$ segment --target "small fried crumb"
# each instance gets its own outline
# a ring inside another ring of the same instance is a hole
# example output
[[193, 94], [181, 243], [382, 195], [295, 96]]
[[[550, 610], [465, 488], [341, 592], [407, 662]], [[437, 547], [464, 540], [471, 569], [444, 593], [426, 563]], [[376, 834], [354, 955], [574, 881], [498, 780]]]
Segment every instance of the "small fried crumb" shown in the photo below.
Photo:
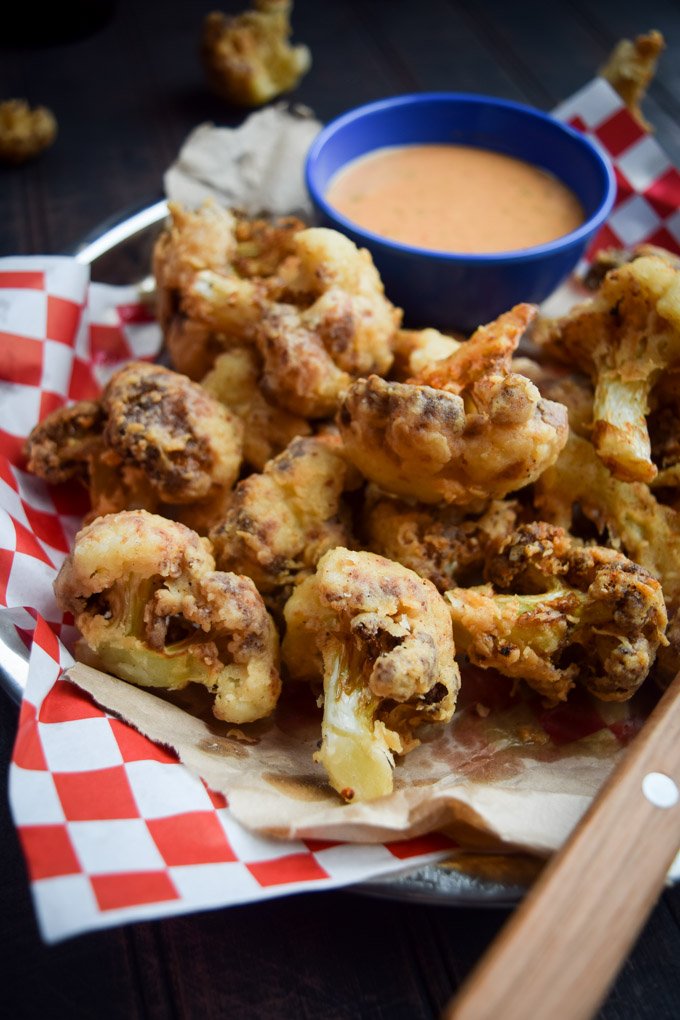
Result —
[[51, 111], [41, 106], [32, 109], [24, 99], [11, 99], [0, 103], [0, 161], [8, 163], [18, 164], [34, 157], [53, 143], [57, 134], [57, 122]]

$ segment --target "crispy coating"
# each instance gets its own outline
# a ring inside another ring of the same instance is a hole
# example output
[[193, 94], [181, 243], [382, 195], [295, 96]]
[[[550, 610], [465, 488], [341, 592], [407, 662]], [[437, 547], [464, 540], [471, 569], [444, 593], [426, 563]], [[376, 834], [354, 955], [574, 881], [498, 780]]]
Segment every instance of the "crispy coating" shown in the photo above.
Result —
[[204, 511], [213, 502], [217, 511], [238, 475], [241, 459], [243, 425], [241, 420], [186, 377], [156, 365], [132, 362], [113, 375], [98, 402], [82, 402], [68, 409], [59, 409], [33, 430], [26, 444], [29, 469], [52, 483], [76, 476], [90, 488], [91, 508], [90, 518], [124, 509], [157, 509], [161, 504], [172, 505], [202, 504]]
[[474, 508], [453, 506], [435, 507], [412, 504], [375, 493], [363, 513], [363, 526], [368, 549], [400, 563], [431, 581], [443, 593], [455, 585], [468, 585], [480, 577], [488, 544], [514, 530], [519, 506], [513, 501], [493, 501], [481, 511]]
[[529, 378], [537, 387], [543, 397], [567, 407], [570, 429], [579, 435], [589, 438], [592, 433], [594, 389], [588, 376], [571, 371], [559, 363], [544, 361], [540, 362], [524, 356], [515, 358], [512, 362], [513, 370]]
[[392, 363], [392, 342], [402, 315], [385, 297], [382, 283], [368, 251], [358, 248], [342, 234], [326, 228], [310, 228], [295, 235], [293, 244], [298, 261], [288, 263], [282, 270], [290, 300], [268, 305], [254, 337], [264, 360], [263, 386], [279, 405], [293, 413], [307, 417], [327, 417], [336, 411], [342, 394], [354, 378], [374, 372], [385, 375]]
[[659, 58], [665, 46], [664, 38], [659, 31], [653, 30], [646, 34], [637, 36], [633, 41], [626, 39], [620, 40], [599, 72], [600, 76], [606, 79], [620, 95], [633, 117], [647, 131], [653, 131], [652, 125], [643, 117], [640, 105], [654, 76]]
[[298, 437], [278, 456], [267, 464], [261, 474], [253, 474], [236, 485], [225, 519], [210, 533], [219, 569], [234, 571], [251, 577], [270, 605], [278, 609], [289, 595], [293, 584], [312, 570], [323, 553], [336, 546], [352, 543], [350, 514], [343, 500], [343, 491], [357, 485], [355, 473], [344, 457], [338, 437]]
[[587, 289], [595, 291], [599, 288], [608, 272], [613, 269], [617, 269], [626, 264], [640, 257], [653, 256], [661, 258], [666, 261], [674, 268], [680, 268], [680, 257], [659, 246], [648, 244], [641, 244], [629, 249], [620, 249], [614, 248], [600, 249], [590, 263], [582, 279], [583, 284]]
[[653, 407], [647, 421], [651, 447], [651, 456], [658, 472], [651, 484], [656, 492], [665, 489], [676, 489], [680, 487], [680, 365], [675, 370], [664, 373], [651, 394]]
[[390, 376], [397, 381], [403, 382], [423, 371], [430, 363], [445, 359], [459, 349], [462, 341], [432, 328], [426, 328], [421, 330], [412, 330], [398, 329], [394, 336], [393, 343], [394, 360]]
[[289, 39], [291, 34], [290, 15], [293, 4], [288, 0], [256, 0], [253, 10], [248, 10], [236, 16], [228, 16], [216, 10], [204, 18], [201, 35], [200, 55], [209, 86], [219, 97], [234, 105], [248, 107], [260, 106], [282, 93], [293, 89], [311, 66], [311, 53], [305, 45], [290, 46]]
[[27, 441], [25, 450], [28, 470], [52, 484], [57, 484], [73, 478], [86, 481], [89, 470], [88, 466], [91, 456], [100, 452], [103, 444], [102, 436], [105, 419], [101, 403], [93, 401], [80, 401], [70, 406], [57, 409], [33, 429]]
[[240, 346], [219, 354], [212, 369], [201, 382], [202, 387], [216, 399], [240, 417], [244, 423], [243, 460], [258, 471], [263, 470], [267, 462], [280, 453], [296, 436], [307, 435], [312, 431], [306, 419], [283, 410], [267, 400], [259, 385], [261, 370], [261, 361], [256, 350], [251, 347]]
[[335, 547], [320, 558], [316, 572], [297, 587], [285, 608], [287, 629], [282, 648], [283, 659], [292, 678], [324, 682], [324, 718], [321, 749], [316, 757], [326, 768], [331, 784], [347, 799], [369, 799], [392, 792], [392, 752], [405, 753], [419, 743], [414, 731], [425, 722], [447, 722], [452, 716], [460, 683], [446, 604], [432, 584], [406, 568], [374, 554]]
[[285, 293], [278, 275], [280, 267], [293, 256], [292, 237], [304, 227], [300, 220], [289, 217], [272, 222], [246, 219], [212, 202], [207, 202], [196, 211], [189, 211], [177, 203], [169, 203], [170, 222], [156, 243], [153, 256], [153, 269], [157, 287], [157, 312], [173, 365], [192, 379], [201, 379], [212, 366], [218, 353], [239, 342], [252, 341], [253, 328], [266, 301], [280, 298]]
[[52, 145], [57, 135], [57, 122], [51, 111], [41, 105], [32, 109], [24, 99], [12, 99], [0, 102], [0, 162], [19, 164], [34, 157]]
[[213, 714], [226, 721], [244, 724], [272, 713], [280, 691], [277, 632], [251, 579], [216, 571], [209, 543], [182, 525], [143, 511], [130, 511], [99, 518], [78, 533], [73, 551], [64, 562], [54, 586], [60, 608], [71, 613], [88, 647], [96, 654], [102, 666], [123, 679], [144, 686], [179, 690], [194, 682], [205, 685], [215, 696]]
[[651, 256], [637, 259], [607, 274], [596, 296], [556, 321], [544, 320], [534, 332], [534, 341], [556, 358], [591, 375], [595, 387], [592, 438], [598, 454], [616, 477], [624, 481], [650, 482], [657, 472], [652, 460], [646, 418], [650, 408], [650, 392], [663, 373], [680, 360], [680, 272], [663, 259]]
[[660, 583], [644, 569], [614, 550], [597, 546], [584, 546], [559, 527], [535, 522], [523, 525], [489, 551], [486, 568], [487, 585], [470, 589], [457, 588], [446, 594], [451, 610], [455, 643], [476, 664], [525, 681], [548, 700], [564, 701], [577, 679], [601, 700], [623, 701], [629, 699], [647, 677], [664, 638], [667, 617]]
[[408, 384], [387, 382], [375, 376], [354, 383], [345, 396], [337, 419], [348, 455], [365, 476], [386, 491], [428, 503], [468, 504], [478, 499], [500, 498], [536, 479], [556, 458], [566, 439], [568, 429], [566, 408], [541, 398], [539, 391], [527, 378], [510, 371], [510, 358], [524, 330], [535, 314], [534, 306], [521, 305], [479, 330], [450, 357], [427, 368]]

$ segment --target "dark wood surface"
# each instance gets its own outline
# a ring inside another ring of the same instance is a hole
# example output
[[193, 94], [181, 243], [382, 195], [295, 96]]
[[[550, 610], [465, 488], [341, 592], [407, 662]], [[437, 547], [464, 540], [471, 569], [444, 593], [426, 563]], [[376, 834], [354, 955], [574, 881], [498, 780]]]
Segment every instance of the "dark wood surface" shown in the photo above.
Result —
[[[9, 1017], [184, 1018], [249, 1017], [316, 1018], [433, 1018], [482, 954], [507, 917], [501, 910], [466, 910], [373, 900], [350, 892], [306, 895], [91, 934], [48, 948], [39, 940], [22, 860], [3, 793], [1, 803], [0, 938], [0, 1010]], [[19, 168], [0, 168], [0, 254], [64, 252], [106, 218], [160, 195], [162, 174], [190, 129], [202, 121], [236, 124], [242, 115], [223, 106], [206, 91], [196, 54], [196, 37], [202, 16], [214, 4], [174, 0], [101, 2], [103, 26], [77, 40], [38, 45], [37, 38], [55, 29], [39, 6], [25, 4], [28, 15], [0, 22], [0, 98], [19, 96], [51, 106], [61, 126], [58, 141], [41, 159]], [[645, 108], [667, 153], [680, 165], [680, 2], [604, 2], [469, 0], [298, 0], [294, 15], [295, 37], [311, 46], [315, 65], [294, 96], [325, 120], [356, 104], [407, 90], [448, 89], [488, 92], [549, 108], [588, 80], [618, 38], [657, 27], [669, 44]], [[680, 1016], [680, 887], [663, 895], [600, 1014], [604, 1020], [673, 1020]], [[16, 722], [16, 708], [0, 696], [0, 754], [4, 785]], [[68, 10], [88, 8], [88, 3], [59, 2], [61, 36], [69, 35]], [[586, 874], [582, 894], [590, 895]]]

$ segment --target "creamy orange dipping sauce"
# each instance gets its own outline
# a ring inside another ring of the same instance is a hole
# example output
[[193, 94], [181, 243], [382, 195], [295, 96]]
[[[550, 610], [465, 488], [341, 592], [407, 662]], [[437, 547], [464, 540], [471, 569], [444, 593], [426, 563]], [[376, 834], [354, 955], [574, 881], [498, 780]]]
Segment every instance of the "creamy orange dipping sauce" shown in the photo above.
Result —
[[486, 253], [519, 250], [548, 242], [575, 230], [584, 220], [584, 212], [576, 196], [556, 178], [527, 162], [488, 150], [463, 145], [430, 144], [385, 148], [353, 161], [333, 176], [326, 193], [327, 201], [354, 223], [385, 238], [410, 245], [452, 253]]

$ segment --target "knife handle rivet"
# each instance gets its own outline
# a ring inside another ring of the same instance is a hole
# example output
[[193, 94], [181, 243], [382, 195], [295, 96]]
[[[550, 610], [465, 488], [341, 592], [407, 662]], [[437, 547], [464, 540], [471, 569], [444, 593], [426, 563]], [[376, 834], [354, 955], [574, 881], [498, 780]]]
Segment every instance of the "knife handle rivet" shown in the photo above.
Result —
[[650, 772], [643, 777], [642, 784], [642, 790], [645, 797], [650, 803], [659, 808], [669, 808], [674, 806], [680, 798], [680, 792], [675, 782], [667, 775], [657, 772]]

